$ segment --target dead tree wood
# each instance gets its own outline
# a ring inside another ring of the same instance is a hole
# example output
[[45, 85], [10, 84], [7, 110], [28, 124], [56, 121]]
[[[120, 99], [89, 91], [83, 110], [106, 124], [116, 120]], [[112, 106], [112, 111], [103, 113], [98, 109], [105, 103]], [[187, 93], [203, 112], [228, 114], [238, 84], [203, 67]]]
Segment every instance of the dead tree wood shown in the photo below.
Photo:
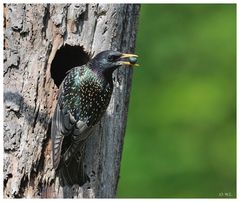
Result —
[[87, 153], [85, 158], [86, 170], [91, 180], [82, 187], [61, 187], [52, 167], [50, 130], [52, 116], [55, 106], [58, 86], [67, 71], [74, 66], [86, 63], [93, 55], [104, 50], [111, 49], [126, 52], [134, 52], [137, 22], [140, 6], [135, 4], [4, 4], [4, 11], [4, 133], [4, 188], [3, 193], [5, 198], [55, 198], [74, 197], [78, 198], [85, 197], [115, 197], [118, 181], [124, 134], [126, 126], [129, 98], [131, 86], [132, 70], [127, 68], [121, 68], [114, 73], [114, 92], [108, 109], [97, 128], [95, 134], [90, 137], [86, 147]]

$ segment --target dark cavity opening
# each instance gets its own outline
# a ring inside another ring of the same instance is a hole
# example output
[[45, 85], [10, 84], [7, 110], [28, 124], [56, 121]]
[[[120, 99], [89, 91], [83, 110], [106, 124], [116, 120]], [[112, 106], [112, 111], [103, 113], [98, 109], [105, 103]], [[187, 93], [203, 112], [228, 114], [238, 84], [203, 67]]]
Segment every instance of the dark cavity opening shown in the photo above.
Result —
[[53, 79], [55, 84], [59, 87], [61, 83], [65, 77], [67, 72], [68, 71], [74, 67], [79, 66], [80, 66], [87, 63], [90, 59], [90, 56], [84, 51], [83, 47], [79, 46], [74, 46], [67, 45], [63, 46], [57, 51], [55, 56], [52, 62], [51, 67], [51, 76]]

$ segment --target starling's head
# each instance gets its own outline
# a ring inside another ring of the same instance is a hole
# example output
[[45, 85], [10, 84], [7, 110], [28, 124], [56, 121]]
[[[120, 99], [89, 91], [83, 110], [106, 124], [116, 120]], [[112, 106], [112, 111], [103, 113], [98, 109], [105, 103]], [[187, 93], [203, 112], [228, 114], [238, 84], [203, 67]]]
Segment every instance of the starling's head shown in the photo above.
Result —
[[117, 51], [108, 50], [106, 51], [101, 52], [94, 57], [91, 62], [92, 68], [96, 69], [106, 75], [111, 75], [115, 69], [122, 65], [125, 65], [129, 67], [136, 66], [138, 65], [134, 63], [130, 59], [138, 57], [137, 55], [131, 54], [127, 54], [121, 53]]

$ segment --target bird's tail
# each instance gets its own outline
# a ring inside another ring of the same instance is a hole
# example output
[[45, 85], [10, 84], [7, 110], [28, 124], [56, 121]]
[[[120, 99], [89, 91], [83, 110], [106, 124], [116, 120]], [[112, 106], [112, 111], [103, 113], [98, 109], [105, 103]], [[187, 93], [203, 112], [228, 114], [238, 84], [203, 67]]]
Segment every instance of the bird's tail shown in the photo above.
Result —
[[64, 186], [71, 186], [75, 184], [77, 184], [80, 186], [81, 186], [87, 182], [88, 180], [89, 182], [89, 178], [87, 175], [84, 170], [83, 157], [85, 150], [85, 144], [80, 144], [78, 151], [73, 154], [72, 153], [70, 158], [66, 160], [62, 159], [61, 164], [59, 167], [59, 169], [57, 170], [60, 180], [61, 185]]

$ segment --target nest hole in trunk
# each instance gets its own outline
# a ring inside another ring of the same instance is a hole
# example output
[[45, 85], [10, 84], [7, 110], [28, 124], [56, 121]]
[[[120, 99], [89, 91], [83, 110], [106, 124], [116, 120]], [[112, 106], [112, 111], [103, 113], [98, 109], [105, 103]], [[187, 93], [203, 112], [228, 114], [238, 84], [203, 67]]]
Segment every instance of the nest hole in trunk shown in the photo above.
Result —
[[86, 64], [90, 59], [90, 57], [88, 53], [83, 50], [85, 49], [81, 46], [71, 46], [66, 44], [66, 45], [61, 47], [56, 53], [51, 65], [51, 76], [53, 79], [55, 84], [59, 87], [66, 75], [67, 71], [77, 66], [80, 66]]

